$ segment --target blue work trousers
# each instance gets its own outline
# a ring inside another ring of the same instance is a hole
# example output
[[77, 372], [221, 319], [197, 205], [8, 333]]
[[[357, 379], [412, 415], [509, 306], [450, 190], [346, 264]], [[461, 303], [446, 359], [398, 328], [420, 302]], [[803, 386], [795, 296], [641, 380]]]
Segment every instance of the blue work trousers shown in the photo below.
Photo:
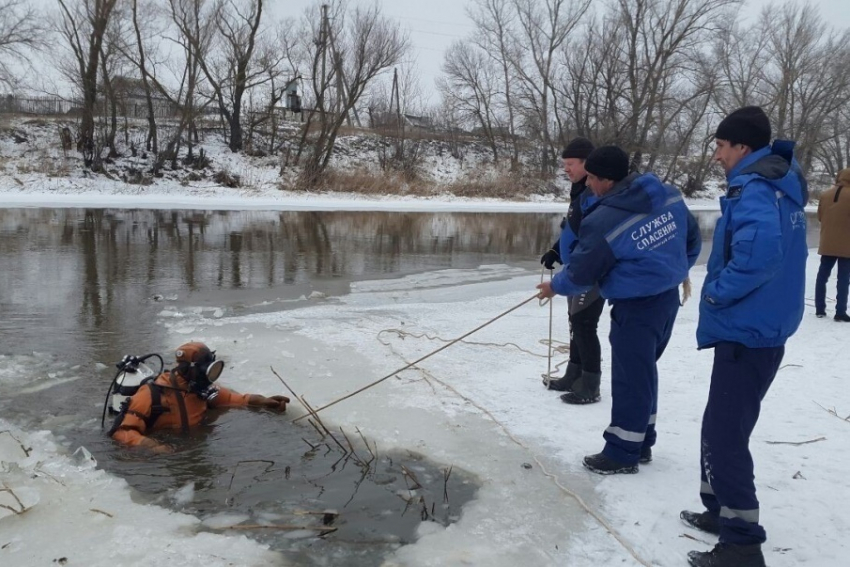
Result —
[[653, 296], [612, 302], [610, 335], [612, 367], [612, 406], [611, 423], [602, 436], [607, 441], [602, 453], [618, 462], [631, 465], [638, 462], [642, 447], [652, 447], [656, 440], [655, 424], [658, 405], [658, 381], [657, 362], [663, 353], [670, 339], [679, 306], [679, 293], [677, 287]]
[[749, 348], [739, 343], [721, 342], [716, 345], [708, 402], [704, 413], [701, 437], [701, 499], [707, 510], [720, 519], [720, 542], [738, 545], [760, 544], [766, 540], [765, 530], [759, 523], [759, 508], [754, 481], [754, 465], [749, 449], [749, 439], [759, 417], [761, 402], [773, 381], [784, 354], [784, 346], [764, 348]]

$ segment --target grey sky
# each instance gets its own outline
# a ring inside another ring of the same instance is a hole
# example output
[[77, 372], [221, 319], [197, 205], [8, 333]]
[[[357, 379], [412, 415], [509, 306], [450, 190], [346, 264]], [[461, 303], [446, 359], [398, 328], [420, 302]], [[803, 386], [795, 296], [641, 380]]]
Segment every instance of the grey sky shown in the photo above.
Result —
[[[419, 71], [422, 90], [432, 104], [438, 101], [434, 81], [439, 74], [444, 52], [453, 41], [465, 38], [474, 28], [466, 15], [465, 7], [469, 4], [468, 0], [394, 0], [379, 2], [385, 15], [399, 20], [410, 33], [416, 67]], [[824, 19], [839, 28], [850, 28], [850, 9], [848, 0], [807, 0], [806, 5], [819, 8]], [[270, 12], [277, 16], [298, 16], [314, 1], [310, 0], [272, 0]], [[777, 5], [777, 0], [748, 0], [740, 14], [747, 18], [756, 16], [765, 5]], [[353, 4], [371, 5], [373, 0], [348, 0]]]
[[[467, 37], [474, 29], [466, 15], [465, 8], [469, 4], [469, 0], [380, 0], [384, 14], [399, 21], [403, 27], [409, 31], [413, 48], [411, 57], [415, 62], [424, 94], [432, 104], [438, 101], [434, 81], [439, 74], [444, 52], [453, 41]], [[819, 8], [825, 20], [838, 28], [850, 28], [850, 11], [847, 0], [807, 0], [806, 5]], [[313, 4], [316, 0], [266, 0], [267, 13], [277, 19], [285, 17], [300, 17], [307, 6]], [[777, 0], [748, 0], [740, 14], [747, 18], [754, 17], [765, 5], [775, 5]], [[29, 0], [53, 12], [57, 0]], [[350, 4], [372, 5], [375, 0], [349, 0]], [[603, 0], [592, 0], [599, 3]]]

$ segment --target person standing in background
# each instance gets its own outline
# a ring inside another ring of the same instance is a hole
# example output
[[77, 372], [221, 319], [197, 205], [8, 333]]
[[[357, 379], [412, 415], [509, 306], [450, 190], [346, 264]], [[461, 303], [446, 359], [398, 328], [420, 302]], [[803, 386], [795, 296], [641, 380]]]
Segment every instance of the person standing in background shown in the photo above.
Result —
[[818, 219], [820, 223], [820, 242], [818, 252], [821, 256], [820, 265], [816, 279], [815, 296], [816, 315], [820, 318], [826, 317], [826, 286], [833, 268], [837, 264], [836, 310], [833, 320], [841, 322], [850, 322], [850, 317], [847, 313], [848, 289], [850, 282], [850, 168], [845, 168], [838, 172], [835, 184], [821, 195], [818, 207]]

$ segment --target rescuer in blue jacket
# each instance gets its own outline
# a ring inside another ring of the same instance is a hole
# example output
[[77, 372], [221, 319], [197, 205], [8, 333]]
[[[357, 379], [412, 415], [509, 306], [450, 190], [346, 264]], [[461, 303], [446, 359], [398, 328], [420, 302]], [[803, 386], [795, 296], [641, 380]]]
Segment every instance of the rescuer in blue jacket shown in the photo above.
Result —
[[599, 199], [583, 219], [575, 245], [567, 263], [553, 279], [538, 286], [540, 297], [580, 294], [598, 284], [602, 296], [612, 304], [610, 340], [612, 352], [612, 422], [603, 434], [606, 444], [601, 453], [584, 457], [584, 467], [601, 474], [637, 473], [639, 462], [647, 463], [652, 459], [651, 449], [656, 439], [655, 425], [658, 388], [657, 362], [669, 342], [679, 305], [678, 286], [687, 278], [689, 269], [696, 261], [701, 245], [698, 225], [688, 210], [679, 191], [663, 183], [653, 174], [628, 174], [629, 162], [627, 154], [615, 145], [595, 149], [586, 160], [587, 184]]
[[805, 205], [808, 199], [807, 184], [793, 155], [793, 142], [776, 140], [770, 147], [771, 130], [768, 118], [760, 107], [743, 107], [727, 116], [717, 127], [715, 159], [725, 168], [728, 185], [726, 195], [720, 199], [722, 214], [716, 226], [701, 299], [697, 336], [698, 348], [714, 348], [714, 360], [708, 401], [703, 418], [701, 437], [701, 498], [706, 510], [700, 513], [683, 511], [680, 516], [689, 525], [719, 536], [720, 543], [710, 552], [690, 551], [689, 562], [692, 567], [764, 567], [761, 545], [767, 537], [759, 521], [759, 506], [755, 491], [753, 461], [747, 444], [759, 415], [761, 403], [776, 374], [784, 354], [784, 343], [798, 328], [804, 309], [805, 269], [807, 254]]
[[[597, 286], [579, 295], [568, 297], [568, 307], [570, 339], [569, 344], [569, 359], [564, 376], [558, 379], [544, 378], [544, 384], [548, 389], [564, 392], [559, 399], [570, 404], [588, 404], [600, 401], [601, 364], [601, 347], [597, 330], [605, 301], [600, 294]], [[569, 263], [569, 258], [576, 240], [583, 217], [597, 199], [586, 185], [586, 172], [583, 164], [594, 148], [590, 140], [580, 137], [570, 140], [562, 154], [564, 171], [572, 183], [568, 213], [562, 223], [559, 238], [540, 259], [546, 269], [552, 270], [555, 264]]]

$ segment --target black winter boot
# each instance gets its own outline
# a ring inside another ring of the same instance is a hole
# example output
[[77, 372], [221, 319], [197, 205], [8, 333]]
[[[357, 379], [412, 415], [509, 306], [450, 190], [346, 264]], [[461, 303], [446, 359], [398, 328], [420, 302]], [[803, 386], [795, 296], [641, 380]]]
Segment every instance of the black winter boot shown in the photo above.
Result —
[[641, 449], [639, 461], [640, 464], [647, 464], [651, 462], [653, 458], [652, 453], [652, 447], [642, 447]]
[[690, 567], [766, 567], [760, 544], [748, 545], [733, 545], [719, 542], [711, 551], [706, 552], [692, 551], [687, 554]]
[[593, 372], [583, 371], [579, 380], [574, 383], [571, 391], [561, 396], [562, 401], [569, 404], [589, 404], [599, 402], [601, 398], [600, 392], [601, 372]]
[[[573, 386], [582, 374], [582, 367], [579, 365], [569, 361], [564, 377], [554, 380], [550, 380], [548, 389], [558, 391], [568, 392], [572, 390]], [[545, 379], [543, 380], [544, 386], [546, 385]]]
[[704, 511], [699, 513], [685, 510], [680, 513], [680, 517], [686, 525], [710, 534], [719, 535], [720, 531], [720, 527], [719, 518], [708, 511]]
[[638, 472], [639, 468], [637, 464], [631, 465], [624, 464], [609, 458], [602, 453], [586, 456], [583, 461], [584, 466], [591, 471], [595, 473], [604, 475], [619, 474], [634, 474]]

